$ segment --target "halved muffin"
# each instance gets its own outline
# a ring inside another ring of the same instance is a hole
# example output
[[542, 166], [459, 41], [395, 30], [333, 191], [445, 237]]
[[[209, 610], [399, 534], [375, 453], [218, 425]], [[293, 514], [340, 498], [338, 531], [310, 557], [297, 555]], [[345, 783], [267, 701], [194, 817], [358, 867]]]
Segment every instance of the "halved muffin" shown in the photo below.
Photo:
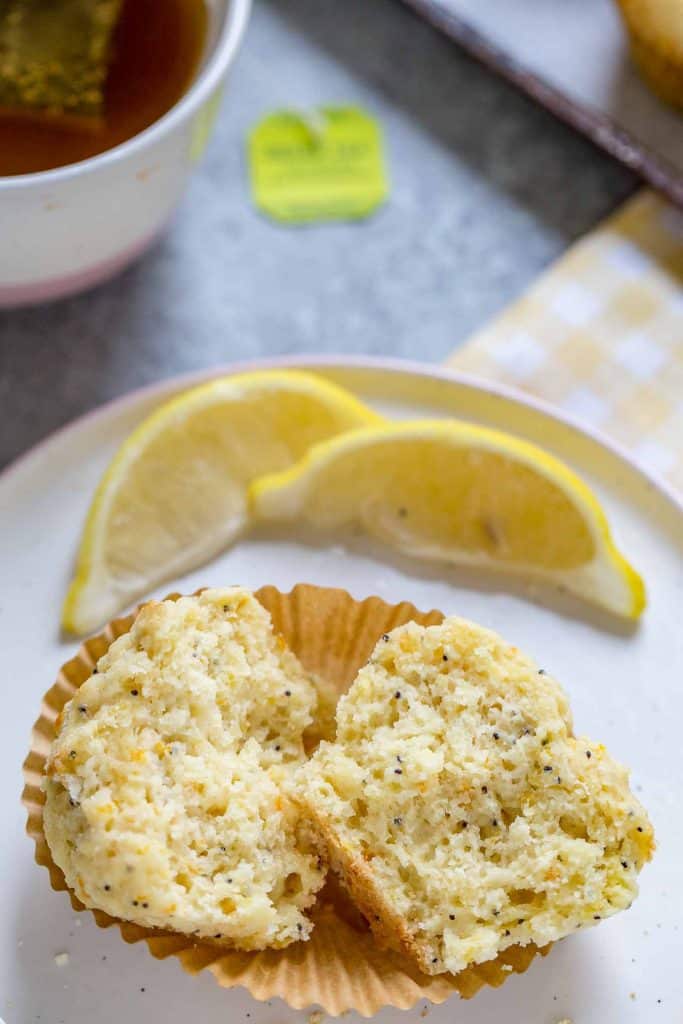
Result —
[[573, 737], [568, 702], [559, 685], [520, 652], [493, 633], [456, 617], [426, 628], [410, 623], [384, 636], [338, 706], [336, 743], [323, 743], [296, 775], [302, 801], [327, 848], [330, 860], [381, 942], [409, 954], [428, 975], [457, 971], [492, 958], [513, 944], [542, 946], [629, 906], [637, 892], [636, 875], [653, 850], [653, 833], [645, 812], [629, 790], [627, 772], [593, 741]]
[[44, 827], [48, 844], [70, 887], [85, 905], [144, 926], [168, 929], [222, 941], [241, 949], [279, 947], [308, 936], [312, 926], [306, 914], [324, 880], [325, 868], [306, 823], [287, 793], [292, 768], [304, 760], [303, 733], [313, 722], [318, 700], [315, 684], [273, 629], [268, 614], [247, 590], [230, 588], [143, 606], [129, 632], [116, 640], [64, 710], [46, 768]]

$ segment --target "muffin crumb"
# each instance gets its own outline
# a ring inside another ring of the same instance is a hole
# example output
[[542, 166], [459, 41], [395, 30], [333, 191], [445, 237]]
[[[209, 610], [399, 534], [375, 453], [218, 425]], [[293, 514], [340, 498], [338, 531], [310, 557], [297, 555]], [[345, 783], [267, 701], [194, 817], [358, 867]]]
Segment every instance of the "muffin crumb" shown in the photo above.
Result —
[[247, 949], [279, 947], [309, 936], [312, 924], [306, 913], [323, 881], [327, 868], [290, 794], [291, 771], [305, 759], [304, 732], [311, 726], [317, 705], [316, 685], [272, 628], [269, 615], [250, 592], [238, 587], [144, 605], [128, 632], [114, 642], [65, 710], [46, 765], [44, 827], [51, 852], [72, 890], [85, 905], [147, 927], [166, 928]]

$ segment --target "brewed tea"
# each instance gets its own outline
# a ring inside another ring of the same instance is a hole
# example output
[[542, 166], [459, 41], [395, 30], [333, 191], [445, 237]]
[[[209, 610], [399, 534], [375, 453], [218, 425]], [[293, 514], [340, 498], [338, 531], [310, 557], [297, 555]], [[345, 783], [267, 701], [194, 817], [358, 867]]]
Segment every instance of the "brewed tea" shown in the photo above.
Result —
[[204, 0], [126, 0], [113, 40], [113, 56], [105, 88], [105, 117], [101, 128], [76, 127], [66, 122], [40, 120], [24, 116], [0, 115], [0, 176], [23, 174], [46, 170], [76, 162], [111, 148], [137, 134], [157, 120], [174, 105], [190, 85], [201, 60], [207, 32], [207, 12]]

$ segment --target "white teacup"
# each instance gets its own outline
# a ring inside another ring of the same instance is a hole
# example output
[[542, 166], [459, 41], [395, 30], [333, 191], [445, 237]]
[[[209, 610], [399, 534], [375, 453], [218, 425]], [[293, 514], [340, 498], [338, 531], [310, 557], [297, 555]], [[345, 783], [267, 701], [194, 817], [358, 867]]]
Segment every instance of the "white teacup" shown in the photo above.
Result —
[[209, 30], [204, 61], [189, 89], [165, 115], [142, 132], [114, 148], [86, 160], [44, 172], [0, 178], [0, 304], [2, 308], [45, 301], [87, 289], [115, 274], [146, 250], [164, 228], [179, 199], [209, 137], [227, 73], [234, 61], [249, 15], [251, 0], [208, 0]]

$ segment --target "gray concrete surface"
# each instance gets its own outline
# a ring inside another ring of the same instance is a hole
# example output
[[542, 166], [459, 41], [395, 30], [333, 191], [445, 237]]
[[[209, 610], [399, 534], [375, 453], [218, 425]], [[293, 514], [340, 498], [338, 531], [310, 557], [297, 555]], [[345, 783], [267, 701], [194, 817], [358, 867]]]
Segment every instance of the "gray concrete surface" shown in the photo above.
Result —
[[[392, 0], [255, 0], [255, 12], [210, 149], [167, 236], [141, 262], [112, 282], [87, 295], [40, 308], [0, 313], [0, 466], [68, 420], [129, 389], [176, 373], [244, 358], [296, 352], [339, 352], [384, 354], [438, 361], [516, 296], [575, 238], [589, 229], [636, 187], [632, 176], [476, 64]], [[244, 156], [245, 134], [258, 117], [277, 106], [359, 102], [376, 114], [384, 127], [392, 185], [390, 202], [368, 222], [287, 229], [264, 220], [249, 204]]]

